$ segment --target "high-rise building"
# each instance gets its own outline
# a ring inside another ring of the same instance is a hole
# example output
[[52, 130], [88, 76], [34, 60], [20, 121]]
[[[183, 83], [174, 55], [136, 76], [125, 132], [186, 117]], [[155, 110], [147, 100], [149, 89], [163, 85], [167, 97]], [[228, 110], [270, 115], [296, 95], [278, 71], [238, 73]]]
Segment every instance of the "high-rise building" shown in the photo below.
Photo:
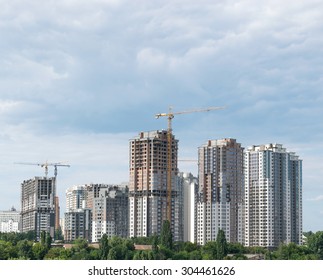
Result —
[[91, 209], [85, 208], [79, 208], [77, 209], [70, 209], [65, 213], [64, 218], [65, 216], [64, 223], [64, 240], [67, 241], [72, 241], [77, 239], [80, 238], [86, 239], [88, 242], [92, 242], [92, 216]]
[[239, 143], [234, 139], [224, 139], [220, 140], [211, 140], [198, 149], [199, 171], [199, 192], [197, 204], [196, 242], [203, 245], [209, 241], [215, 241], [219, 228], [224, 231], [228, 242], [236, 242], [243, 243], [244, 226], [243, 225], [243, 216], [244, 212], [243, 207], [244, 190], [243, 177], [243, 149]]
[[89, 194], [91, 187], [90, 185], [80, 185], [76, 186], [72, 186], [66, 190], [66, 211], [64, 215], [64, 239], [67, 241], [72, 241], [78, 238], [83, 238], [91, 242], [92, 240], [92, 209], [88, 207], [89, 203]]
[[55, 185], [55, 177], [50, 178], [44, 177], [34, 177], [36, 178], [25, 181], [21, 184], [21, 208], [22, 228], [22, 232], [35, 231], [38, 240], [42, 231], [50, 233], [51, 237], [54, 238], [55, 230], [55, 192], [56, 194]]
[[[183, 241], [183, 222], [182, 211], [180, 186], [178, 183], [178, 179], [177, 175], [178, 171], [177, 164], [178, 142], [172, 134], [170, 142], [166, 130], [159, 131], [141, 132], [138, 137], [130, 140], [130, 161], [129, 165], [130, 169], [129, 196], [130, 217], [129, 218], [129, 233], [130, 237], [137, 236], [150, 236], [156, 234], [160, 234], [162, 228], [163, 222], [171, 217], [170, 222], [174, 241]], [[171, 181], [171, 187], [167, 188], [168, 181]], [[169, 169], [171, 176], [167, 177]], [[167, 196], [169, 188], [171, 192]]]
[[190, 173], [186, 173], [180, 172], [178, 175], [179, 179], [179, 183], [182, 187], [183, 199], [182, 207], [183, 217], [183, 242], [189, 241], [193, 243], [196, 242], [196, 218], [197, 220], [196, 204], [198, 196], [198, 179]]
[[245, 175], [245, 246], [259, 246], [271, 248], [278, 247], [280, 243], [288, 243], [293, 242], [297, 244], [302, 244], [302, 161], [295, 153], [289, 152], [280, 144], [267, 144], [269, 145], [253, 146], [248, 148], [244, 155]]
[[98, 242], [101, 238], [104, 233], [109, 237], [117, 236], [125, 238], [129, 237], [128, 236], [128, 215], [129, 211], [128, 204], [128, 185], [101, 185], [100, 188], [99, 193], [94, 197], [93, 202], [92, 239], [93, 242]]
[[13, 207], [8, 211], [0, 211], [0, 232], [20, 232], [21, 221], [21, 217], [20, 212], [16, 211], [17, 210]]
[[[91, 189], [93, 189], [93, 185], [76, 185], [78, 186], [73, 186], [68, 188], [66, 191], [66, 207], [67, 211], [72, 210], [86, 208], [91, 208], [89, 204], [90, 204], [89, 200], [91, 195], [89, 194]], [[85, 206], [83, 205], [85, 202]]]

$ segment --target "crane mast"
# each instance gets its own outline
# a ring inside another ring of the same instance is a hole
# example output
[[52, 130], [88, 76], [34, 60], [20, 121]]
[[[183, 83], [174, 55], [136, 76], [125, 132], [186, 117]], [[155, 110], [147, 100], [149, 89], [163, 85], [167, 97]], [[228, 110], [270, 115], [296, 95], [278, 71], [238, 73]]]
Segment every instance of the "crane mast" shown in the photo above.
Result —
[[170, 106], [169, 108], [169, 112], [167, 113], [160, 113], [155, 115], [155, 118], [166, 117], [167, 117], [168, 121], [167, 140], [167, 178], [166, 183], [167, 181], [166, 192], [166, 207], [167, 207], [166, 211], [167, 219], [170, 223], [171, 225], [172, 203], [172, 149], [172, 119], [173, 119], [175, 115], [186, 114], [188, 114], [198, 112], [205, 112], [215, 110], [220, 110], [225, 108], [223, 107], [212, 107], [201, 109], [196, 109], [178, 112], [172, 112], [172, 108]]

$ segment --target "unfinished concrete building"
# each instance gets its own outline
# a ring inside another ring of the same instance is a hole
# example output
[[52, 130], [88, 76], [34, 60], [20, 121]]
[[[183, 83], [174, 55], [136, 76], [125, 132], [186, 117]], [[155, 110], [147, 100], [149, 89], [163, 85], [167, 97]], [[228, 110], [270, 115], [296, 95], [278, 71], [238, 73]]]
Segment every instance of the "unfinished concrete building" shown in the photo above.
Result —
[[211, 140], [199, 148], [199, 196], [197, 204], [197, 243], [204, 245], [206, 242], [216, 240], [217, 235], [219, 228], [224, 231], [228, 242], [236, 242], [243, 243], [244, 226], [243, 221], [244, 210], [243, 205], [244, 193], [243, 160], [243, 149], [239, 143], [234, 139], [224, 139], [220, 140]]
[[25, 181], [21, 184], [21, 223], [22, 232], [35, 231], [38, 240], [40, 237], [40, 233], [43, 231], [50, 233], [51, 237], [54, 238], [55, 230], [55, 196], [56, 192], [55, 187], [55, 177], [50, 178], [44, 177], [34, 177], [36, 178]]
[[[163, 130], [159, 131], [141, 132], [138, 137], [130, 140], [130, 160], [129, 164], [130, 170], [129, 195], [129, 205], [130, 209], [129, 216], [129, 233], [130, 237], [141, 236], [145, 237], [156, 234], [160, 234], [163, 222], [168, 219], [167, 214], [167, 210], [171, 210], [171, 225], [174, 241], [183, 241], [183, 220], [182, 193], [177, 175], [178, 171], [177, 164], [178, 142], [172, 134], [171, 137], [171, 158], [168, 157], [168, 144], [167, 131]], [[167, 176], [168, 168], [171, 168], [171, 195], [167, 198]]]

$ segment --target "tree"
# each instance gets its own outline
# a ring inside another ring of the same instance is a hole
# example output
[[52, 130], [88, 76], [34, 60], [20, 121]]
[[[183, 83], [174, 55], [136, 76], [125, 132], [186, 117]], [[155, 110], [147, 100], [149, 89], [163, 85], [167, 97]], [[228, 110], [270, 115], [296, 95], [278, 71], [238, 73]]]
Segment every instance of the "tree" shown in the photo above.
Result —
[[61, 256], [61, 254], [67, 249], [60, 247], [52, 247], [47, 253], [44, 258], [44, 259], [51, 260], [57, 260], [62, 259]]
[[17, 243], [18, 257], [24, 259], [33, 259], [33, 251], [32, 253], [33, 242], [26, 240], [22, 240]]
[[313, 251], [317, 255], [319, 259], [323, 260], [323, 231], [319, 231], [314, 234], [309, 235], [307, 240], [308, 248]]
[[60, 227], [56, 229], [55, 232], [55, 240], [64, 240], [62, 231], [61, 227]]
[[118, 260], [118, 256], [117, 256], [118, 254], [117, 249], [114, 247], [112, 247], [109, 251], [107, 258], [109, 260]]
[[202, 259], [206, 260], [210, 260], [217, 259], [217, 245], [215, 241], [209, 241], [201, 248], [202, 252]]
[[72, 248], [71, 247], [72, 259], [77, 260], [84, 260], [88, 259], [88, 254], [90, 250], [88, 245], [88, 241], [82, 238], [79, 238], [73, 241], [74, 244]]
[[99, 247], [99, 258], [102, 260], [107, 260], [108, 255], [110, 248], [107, 236], [108, 235], [104, 234], [103, 235], [100, 240]]
[[224, 231], [221, 228], [218, 232], [216, 240], [216, 248], [217, 254], [216, 252], [217, 258], [218, 260], [222, 260], [226, 256], [228, 251], [226, 238], [225, 235]]
[[46, 234], [45, 242], [45, 246], [48, 251], [51, 247], [52, 239], [52, 238], [48, 232]]
[[44, 231], [43, 230], [40, 234], [40, 243], [43, 245], [45, 245], [46, 241], [46, 232]]
[[166, 220], [163, 222], [162, 231], [161, 229], [160, 243], [161, 245], [168, 249], [172, 249], [173, 246], [172, 235], [170, 223], [168, 220]]
[[155, 253], [159, 252], [158, 251], [158, 245], [159, 239], [157, 234], [154, 234], [152, 238], [152, 251]]
[[33, 256], [34, 259], [39, 260], [43, 260], [48, 251], [46, 247], [40, 243], [38, 242], [34, 244], [32, 248]]

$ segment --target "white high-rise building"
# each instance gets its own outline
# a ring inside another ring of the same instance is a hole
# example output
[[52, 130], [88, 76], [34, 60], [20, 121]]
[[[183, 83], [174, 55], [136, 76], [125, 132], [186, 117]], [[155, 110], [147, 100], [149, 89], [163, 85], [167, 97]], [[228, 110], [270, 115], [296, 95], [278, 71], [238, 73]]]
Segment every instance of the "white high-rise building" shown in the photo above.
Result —
[[[66, 190], [66, 207], [67, 211], [70, 209], [74, 210], [77, 209], [85, 208], [87, 206], [89, 198], [89, 194], [91, 187], [91, 185], [77, 185], [71, 187]], [[85, 203], [85, 206], [82, 204]]]
[[[177, 164], [178, 142], [173, 135], [168, 135], [167, 131], [164, 130], [160, 131], [141, 132], [138, 137], [130, 140], [130, 160], [129, 205], [130, 209], [129, 220], [129, 233], [130, 237], [141, 236], [145, 237], [161, 233], [162, 225], [165, 220], [170, 220], [171, 227], [174, 241], [183, 241], [183, 236], [182, 195], [177, 175], [178, 171]], [[170, 170], [171, 176], [168, 175]]]
[[64, 215], [64, 239], [67, 241], [72, 241], [78, 238], [84, 238], [91, 242], [92, 240], [92, 209], [88, 206], [93, 204], [89, 200], [93, 198], [90, 194], [94, 187], [91, 185], [78, 185], [70, 187], [66, 191], [66, 211]]
[[196, 241], [196, 229], [195, 227], [197, 215], [196, 210], [196, 205], [198, 194], [198, 179], [190, 173], [186, 173], [180, 172], [179, 175], [179, 184], [182, 185], [183, 199], [182, 207], [183, 211], [183, 242], [189, 241], [193, 243]]
[[10, 211], [0, 211], [0, 232], [20, 232], [21, 218], [20, 212], [17, 212], [15, 208], [13, 206]]
[[243, 217], [244, 212], [243, 205], [244, 192], [243, 175], [243, 149], [239, 143], [234, 139], [211, 140], [198, 149], [199, 161], [199, 191], [197, 205], [196, 243], [203, 245], [210, 241], [215, 241], [219, 230], [222, 229], [225, 233], [228, 242], [236, 242], [243, 243], [244, 232]]
[[269, 145], [253, 146], [248, 148], [244, 155], [245, 177], [245, 246], [259, 246], [271, 248], [278, 247], [280, 243], [288, 243], [293, 242], [297, 244], [302, 244], [302, 161], [295, 153], [289, 152], [280, 144], [267, 144]]

